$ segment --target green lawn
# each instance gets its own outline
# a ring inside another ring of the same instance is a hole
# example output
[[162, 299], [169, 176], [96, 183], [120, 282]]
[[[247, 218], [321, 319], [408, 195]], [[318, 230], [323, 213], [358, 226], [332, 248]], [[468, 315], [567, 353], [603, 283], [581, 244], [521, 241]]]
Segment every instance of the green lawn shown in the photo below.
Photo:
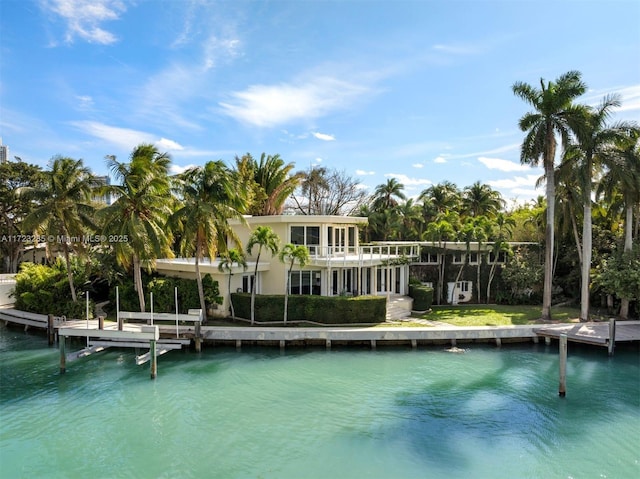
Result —
[[[457, 326], [491, 326], [535, 324], [540, 322], [541, 307], [522, 305], [513, 306], [503, 305], [459, 305], [457, 306], [434, 306], [431, 312], [414, 317], [451, 324]], [[579, 309], [572, 307], [552, 307], [552, 317], [554, 321], [563, 322], [569, 322], [579, 317]]]

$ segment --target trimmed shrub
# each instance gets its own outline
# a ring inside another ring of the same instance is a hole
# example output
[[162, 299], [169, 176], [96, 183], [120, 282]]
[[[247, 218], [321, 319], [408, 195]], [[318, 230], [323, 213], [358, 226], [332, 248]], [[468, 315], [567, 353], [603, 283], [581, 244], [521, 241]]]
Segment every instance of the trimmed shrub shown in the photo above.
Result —
[[409, 296], [413, 298], [413, 310], [418, 311], [426, 311], [430, 309], [433, 303], [434, 291], [433, 287], [429, 287], [419, 284], [409, 284]]
[[[343, 324], [376, 323], [384, 322], [386, 315], [386, 298], [374, 296], [360, 296], [356, 297], [304, 295], [290, 295], [288, 301], [288, 321], [309, 321], [326, 324]], [[274, 321], [283, 321], [284, 313], [284, 295], [256, 295], [256, 320], [261, 322]], [[251, 295], [247, 293], [232, 293], [236, 316], [243, 318], [251, 318]]]
[[[86, 281], [82, 270], [74, 267], [74, 283], [76, 288], [77, 300], [74, 304], [71, 298], [65, 262], [58, 260], [51, 265], [43, 265], [26, 262], [21, 264], [20, 272], [16, 276], [16, 284], [13, 294], [16, 309], [41, 314], [52, 314], [58, 316], [65, 316], [70, 319], [84, 319], [86, 314], [86, 307], [85, 292], [79, 288]], [[89, 312], [91, 318], [93, 316], [94, 304], [90, 299]]]
[[[175, 288], [178, 287], [178, 299], [179, 313], [186, 314], [189, 309], [199, 309], [200, 303], [196, 280], [161, 276], [153, 277], [143, 276], [146, 309], [147, 313], [151, 310], [150, 293], [153, 293], [154, 312], [175, 312]], [[128, 280], [119, 286], [119, 293], [120, 311], [139, 311], [140, 307], [137, 293], [135, 291], [132, 278]], [[213, 280], [210, 274], [206, 274], [203, 278], [203, 286], [205, 297], [205, 302], [208, 307], [214, 304], [222, 304], [223, 299], [219, 294], [218, 282]], [[109, 312], [116, 311], [115, 288], [111, 288], [110, 297]]]

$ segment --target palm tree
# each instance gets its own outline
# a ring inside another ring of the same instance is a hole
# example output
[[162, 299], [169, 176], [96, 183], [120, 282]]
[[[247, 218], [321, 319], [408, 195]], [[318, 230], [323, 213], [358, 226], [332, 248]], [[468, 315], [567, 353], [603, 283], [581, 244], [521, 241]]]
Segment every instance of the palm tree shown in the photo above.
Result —
[[[631, 252], [633, 245], [633, 219], [634, 209], [638, 210], [636, 214], [640, 215], [638, 208], [640, 204], [640, 129], [636, 127], [629, 130], [625, 138], [618, 139], [614, 148], [605, 153], [602, 158], [606, 166], [606, 171], [598, 187], [598, 196], [604, 194], [610, 198], [620, 193], [623, 199], [625, 213], [624, 218], [624, 252]], [[620, 318], [628, 319], [629, 300], [621, 297]]]
[[497, 236], [494, 240], [492, 251], [493, 257], [493, 261], [488, 260], [491, 264], [487, 286], [486, 299], [487, 305], [490, 299], [491, 285], [493, 281], [500, 253], [507, 253], [510, 251], [510, 247], [507, 241], [511, 237], [513, 229], [516, 225], [516, 221], [512, 218], [501, 212], [495, 218], [494, 223], [497, 228]]
[[287, 280], [285, 293], [284, 310], [284, 324], [287, 324], [288, 302], [288, 298], [290, 287], [291, 273], [294, 265], [297, 261], [301, 268], [305, 266], [309, 260], [309, 251], [306, 246], [300, 245], [286, 244], [279, 253], [279, 257], [280, 261], [286, 264], [289, 264], [289, 268], [287, 274]]
[[294, 200], [298, 203], [298, 209], [304, 214], [310, 215], [319, 213], [321, 209], [321, 200], [324, 192], [328, 190], [330, 186], [327, 176], [329, 171], [324, 167], [311, 167], [308, 171], [297, 173], [301, 176], [300, 189], [301, 196], [305, 198], [307, 202], [306, 212], [303, 204], [302, 206], [294, 196]]
[[431, 208], [438, 214], [444, 214], [450, 211], [457, 211], [461, 201], [460, 192], [456, 185], [448, 180], [432, 186], [422, 191], [419, 198], [423, 201], [429, 203]]
[[596, 163], [601, 163], [602, 159], [614, 142], [621, 139], [624, 132], [630, 129], [631, 125], [624, 123], [619, 123], [611, 127], [607, 127], [607, 120], [610, 116], [613, 109], [619, 107], [621, 103], [619, 97], [612, 95], [604, 98], [600, 105], [596, 108], [589, 108], [584, 124], [577, 136], [578, 143], [577, 147], [582, 154], [575, 157], [581, 160], [580, 170], [582, 174], [583, 198], [583, 241], [581, 285], [581, 304], [580, 321], [588, 321], [590, 301], [589, 294], [592, 247], [592, 192], [593, 170]]
[[85, 244], [80, 239], [86, 232], [88, 227], [95, 228], [95, 224], [93, 220], [95, 209], [91, 202], [92, 194], [96, 185], [95, 180], [90, 170], [83, 165], [83, 161], [65, 157], [55, 157], [52, 162], [50, 170], [43, 172], [43, 183], [41, 188], [25, 187], [20, 189], [20, 194], [26, 201], [34, 201], [40, 205], [35, 208], [25, 217], [23, 226], [26, 231], [38, 231], [47, 235], [62, 236], [60, 243], [64, 252], [68, 281], [73, 302], [77, 302], [70, 257], [71, 251], [80, 252]]
[[237, 248], [227, 249], [222, 256], [218, 267], [221, 272], [228, 271], [228, 288], [229, 301], [231, 310], [232, 320], [235, 320], [235, 312], [232, 299], [231, 282], [232, 273], [234, 264], [242, 266], [245, 271], [247, 267], [247, 263], [242, 249]]
[[406, 197], [403, 192], [404, 186], [395, 178], [389, 178], [385, 183], [381, 184], [376, 187], [372, 198], [374, 207], [375, 210], [388, 209], [397, 206], [399, 200], [406, 200]]
[[225, 252], [227, 248], [227, 240], [230, 239], [239, 244], [239, 239], [229, 224], [229, 220], [233, 218], [244, 221], [241, 211], [244, 207], [242, 191], [235, 181], [234, 177], [222, 161], [209, 161], [202, 167], [194, 167], [184, 172], [179, 178], [181, 205], [171, 216], [168, 223], [173, 230], [180, 234], [181, 253], [186, 256], [195, 254], [195, 268], [201, 308], [206, 313], [204, 293], [199, 263], [204, 256], [208, 256], [212, 262], [219, 251]]
[[255, 302], [257, 275], [260, 258], [263, 248], [271, 252], [272, 257], [278, 252], [280, 239], [276, 233], [268, 226], [258, 226], [251, 234], [245, 250], [250, 256], [255, 245], [259, 246], [255, 264], [254, 274], [251, 283], [251, 323], [253, 326], [255, 319]]
[[134, 286], [137, 293], [141, 312], [145, 312], [146, 306], [142, 281], [142, 264], [145, 260], [149, 269], [158, 257], [171, 257], [170, 235], [165, 229], [165, 222], [171, 212], [170, 203], [170, 184], [168, 174], [170, 159], [168, 154], [159, 152], [157, 148], [150, 144], [142, 144], [133, 149], [129, 163], [118, 162], [115, 156], [107, 156], [107, 163], [116, 180], [120, 181], [121, 185], [110, 185], [104, 188], [116, 201], [99, 211], [99, 216], [104, 221], [103, 230], [106, 234], [124, 239], [112, 244], [118, 263], [125, 268], [133, 267]]
[[447, 241], [455, 241], [456, 232], [456, 228], [459, 222], [459, 218], [457, 212], [449, 212], [451, 213], [439, 215], [436, 221], [429, 223], [422, 239], [430, 240], [438, 243], [439, 255], [438, 281], [437, 298], [437, 304], [440, 306], [444, 292], [444, 283], [446, 263], [447, 247]]
[[236, 165], [234, 173], [242, 185], [247, 197], [247, 213], [256, 216], [279, 215], [284, 209], [286, 200], [290, 197], [300, 183], [302, 177], [302, 173], [291, 174], [295, 164], [285, 162], [278, 154], [272, 155], [261, 154], [259, 163], [248, 153], [240, 158], [235, 158]]
[[519, 121], [519, 127], [523, 132], [527, 132], [521, 148], [521, 163], [536, 165], [542, 162], [546, 178], [546, 191], [547, 209], [545, 239], [545, 267], [542, 312], [542, 319], [551, 320], [551, 295], [552, 291], [555, 205], [555, 182], [554, 173], [557, 142], [556, 135], [560, 136], [562, 145], [566, 147], [569, 142], [570, 134], [579, 130], [584, 118], [584, 107], [574, 105], [573, 101], [586, 91], [586, 85], [582, 82], [580, 72], [571, 71], [559, 77], [555, 82], [540, 80], [541, 89], [538, 89], [526, 83], [516, 82], [512, 87], [514, 94], [533, 107], [535, 111], [526, 113]]
[[498, 191], [493, 189], [488, 184], [481, 184], [478, 180], [472, 185], [464, 188], [462, 195], [462, 208], [470, 215], [475, 217], [482, 216], [493, 218], [505, 206], [505, 202], [501, 195]]

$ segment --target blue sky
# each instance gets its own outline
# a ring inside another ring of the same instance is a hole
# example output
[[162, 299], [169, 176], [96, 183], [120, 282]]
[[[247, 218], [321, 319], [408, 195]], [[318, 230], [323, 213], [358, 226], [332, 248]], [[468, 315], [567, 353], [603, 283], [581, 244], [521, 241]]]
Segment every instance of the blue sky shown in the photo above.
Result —
[[69, 0], [0, 0], [0, 135], [14, 157], [45, 166], [54, 154], [80, 158], [97, 174], [106, 174], [105, 154], [125, 161], [138, 143], [154, 143], [172, 156], [174, 171], [220, 158], [231, 165], [236, 155], [278, 154], [301, 171], [316, 165], [345, 171], [371, 189], [394, 176], [404, 185], [407, 196], [415, 196], [430, 185], [449, 179], [461, 188], [479, 180], [499, 190], [505, 198], [525, 201], [544, 192], [533, 187], [542, 170], [519, 164], [519, 148], [523, 135], [516, 122], [530, 108], [512, 94], [511, 87], [516, 80], [538, 85], [541, 77], [552, 80], [571, 69], [581, 71], [590, 91], [580, 100], [596, 105], [606, 93], [620, 93], [623, 103], [614, 120], [640, 120], [640, 1], [572, 1], [350, 0], [345, 1]]

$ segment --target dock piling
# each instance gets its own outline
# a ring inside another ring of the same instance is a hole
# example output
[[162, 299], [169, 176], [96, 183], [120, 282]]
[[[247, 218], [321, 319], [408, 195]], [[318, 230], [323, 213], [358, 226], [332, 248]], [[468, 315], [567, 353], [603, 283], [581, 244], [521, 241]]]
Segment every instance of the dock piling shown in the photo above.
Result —
[[55, 340], [55, 336], [54, 317], [52, 314], [49, 314], [47, 318], [47, 329], [48, 345], [50, 346], [54, 344]]
[[157, 355], [156, 340], [150, 340], [150, 373], [151, 379], [155, 379], [157, 375]]
[[566, 397], [566, 373], [567, 351], [567, 334], [560, 334], [559, 347], [559, 397]]
[[59, 336], [60, 361], [60, 373], [63, 374], [66, 372], [66, 354], [65, 349], [66, 337], [64, 336]]
[[608, 355], [613, 357], [614, 353], [615, 346], [616, 330], [616, 322], [615, 318], [610, 318], [609, 321], [609, 330], [608, 351]]

